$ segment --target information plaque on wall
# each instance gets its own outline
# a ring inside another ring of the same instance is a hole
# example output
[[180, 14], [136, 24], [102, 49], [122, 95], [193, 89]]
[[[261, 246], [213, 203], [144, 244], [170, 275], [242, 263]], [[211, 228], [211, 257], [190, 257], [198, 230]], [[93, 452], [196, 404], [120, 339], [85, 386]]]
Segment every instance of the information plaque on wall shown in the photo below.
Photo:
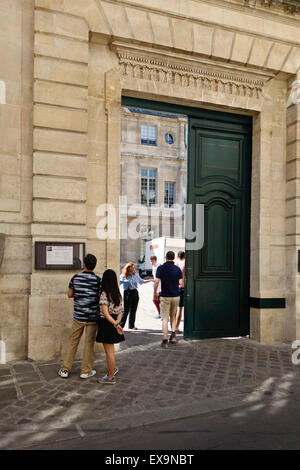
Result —
[[35, 242], [35, 269], [50, 270], [79, 270], [83, 268], [83, 259], [85, 255], [85, 243], [75, 242]]

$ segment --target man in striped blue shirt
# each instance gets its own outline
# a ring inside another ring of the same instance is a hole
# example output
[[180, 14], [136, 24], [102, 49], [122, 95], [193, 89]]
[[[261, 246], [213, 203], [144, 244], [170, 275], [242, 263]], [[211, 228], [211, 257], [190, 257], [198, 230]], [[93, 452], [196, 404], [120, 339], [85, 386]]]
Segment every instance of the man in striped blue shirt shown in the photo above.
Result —
[[85, 339], [83, 357], [81, 367], [81, 372], [80, 377], [85, 379], [93, 376], [97, 372], [93, 370], [94, 358], [94, 346], [97, 329], [97, 322], [100, 312], [99, 300], [101, 284], [101, 278], [93, 272], [97, 262], [96, 256], [89, 254], [84, 257], [84, 270], [80, 273], [73, 276], [69, 284], [68, 297], [74, 299], [74, 310], [72, 330], [69, 342], [68, 350], [63, 365], [58, 373], [62, 378], [67, 378], [71, 369], [79, 343], [81, 337], [85, 329]]

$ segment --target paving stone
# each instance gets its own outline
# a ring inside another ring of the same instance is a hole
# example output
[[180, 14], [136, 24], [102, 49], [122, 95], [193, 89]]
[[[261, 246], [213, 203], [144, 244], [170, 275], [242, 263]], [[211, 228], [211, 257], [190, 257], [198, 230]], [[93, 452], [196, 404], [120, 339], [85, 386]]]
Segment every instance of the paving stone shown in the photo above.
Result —
[[11, 373], [9, 368], [0, 368], [0, 377], [5, 376], [9, 376]]
[[17, 399], [17, 392], [15, 388], [16, 387], [11, 387], [7, 388], [0, 388], [0, 403], [3, 402], [5, 402], [15, 400]]
[[16, 376], [17, 381], [21, 384], [25, 383], [34, 382], [41, 382], [41, 379], [39, 375], [35, 372], [27, 372]]
[[0, 379], [0, 386], [1, 388], [6, 387], [13, 385], [14, 385], [14, 379], [10, 376], [1, 376]]
[[19, 364], [15, 364], [13, 367], [14, 370], [17, 374], [22, 373], [22, 374], [28, 372], [34, 372], [34, 369], [32, 364], [30, 363], [23, 363]]
[[49, 381], [53, 379], [59, 378], [58, 373], [60, 366], [55, 363], [56, 364], [50, 364], [38, 366], [39, 370], [46, 381]]
[[65, 393], [61, 391], [60, 391], [56, 393], [55, 393], [53, 397], [56, 399], [64, 398], [65, 397]]
[[22, 394], [26, 396], [27, 395], [39, 389], [44, 384], [38, 383], [30, 383], [28, 384], [21, 384], [20, 387]]
[[1, 412], [0, 415], [0, 423], [4, 423], [2, 422], [9, 417], [9, 413], [5, 412]]
[[28, 402], [23, 400], [21, 400], [17, 402], [16, 401], [15, 406], [23, 408], [27, 405], [28, 405]]
[[48, 403], [46, 404], [54, 405], [52, 404], [56, 405], [60, 403], [60, 400], [52, 398], [46, 402]]
[[16, 423], [19, 425], [28, 424], [33, 422], [29, 419], [25, 418], [22, 419]]

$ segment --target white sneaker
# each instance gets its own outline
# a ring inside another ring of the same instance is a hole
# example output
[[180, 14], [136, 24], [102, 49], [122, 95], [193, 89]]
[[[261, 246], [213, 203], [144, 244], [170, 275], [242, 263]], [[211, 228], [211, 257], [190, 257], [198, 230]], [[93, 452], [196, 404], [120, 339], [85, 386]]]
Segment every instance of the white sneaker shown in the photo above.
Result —
[[96, 370], [92, 370], [88, 373], [84, 373], [80, 374], [80, 378], [87, 379], [85, 378], [89, 378], [95, 375], [96, 374]]

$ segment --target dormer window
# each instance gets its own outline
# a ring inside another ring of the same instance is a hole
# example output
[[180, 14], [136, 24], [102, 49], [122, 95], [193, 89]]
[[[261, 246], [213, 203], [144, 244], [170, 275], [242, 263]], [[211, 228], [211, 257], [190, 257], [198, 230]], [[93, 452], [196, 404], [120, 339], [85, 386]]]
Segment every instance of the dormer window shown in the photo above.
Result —
[[148, 125], [141, 125], [141, 144], [144, 145], [151, 145], [156, 146], [157, 144], [157, 130], [156, 126]]

